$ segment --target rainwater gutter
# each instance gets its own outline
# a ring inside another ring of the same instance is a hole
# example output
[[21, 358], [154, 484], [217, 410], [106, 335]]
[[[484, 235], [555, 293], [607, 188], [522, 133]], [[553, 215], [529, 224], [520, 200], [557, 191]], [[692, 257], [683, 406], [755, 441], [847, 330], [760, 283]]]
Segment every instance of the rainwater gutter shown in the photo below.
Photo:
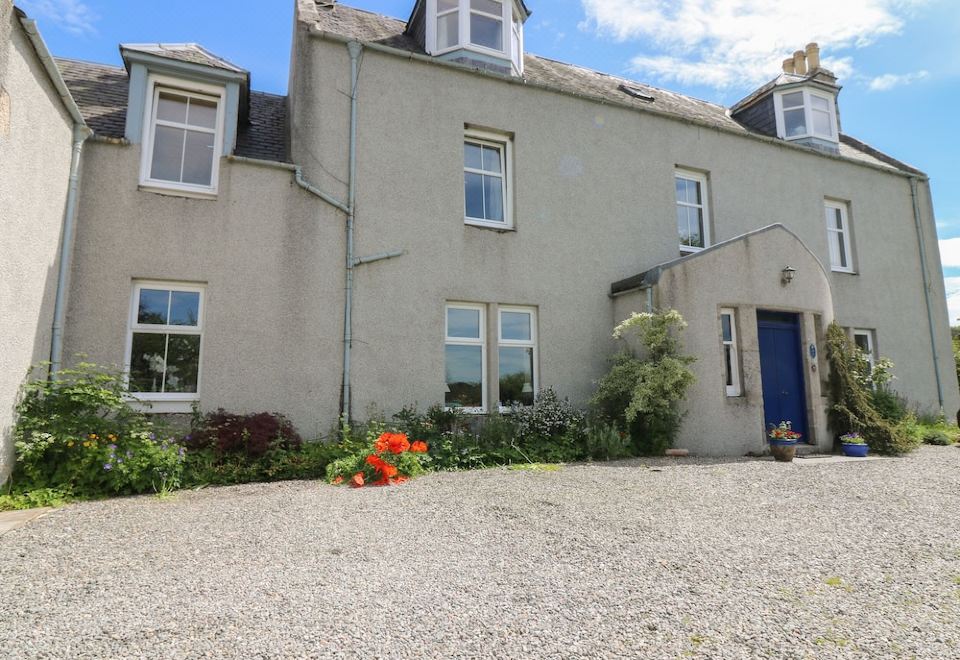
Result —
[[944, 411], [944, 395], [935, 336], [929, 277], [927, 265], [926, 244], [922, 228], [921, 214], [918, 196], [918, 178], [911, 175], [909, 179], [915, 225], [918, 241], [920, 256], [923, 285], [934, 370], [938, 393], [939, 411], [942, 415]]
[[21, 10], [15, 8], [19, 20], [39, 59], [73, 122], [73, 132], [71, 158], [62, 232], [59, 248], [59, 260], [51, 337], [49, 377], [54, 379], [62, 367], [63, 335], [74, 239], [76, 230], [76, 216], [82, 151], [85, 141], [93, 135], [93, 131], [88, 127], [59, 70], [40, 34], [34, 21], [29, 19]]

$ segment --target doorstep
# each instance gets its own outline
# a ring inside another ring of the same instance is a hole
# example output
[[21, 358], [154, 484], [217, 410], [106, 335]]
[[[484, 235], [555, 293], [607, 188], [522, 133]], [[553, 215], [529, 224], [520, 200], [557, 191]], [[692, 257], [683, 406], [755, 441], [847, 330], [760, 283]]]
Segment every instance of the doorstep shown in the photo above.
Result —
[[26, 524], [55, 510], [49, 507], [32, 509], [0, 512], [0, 535], [4, 534]]

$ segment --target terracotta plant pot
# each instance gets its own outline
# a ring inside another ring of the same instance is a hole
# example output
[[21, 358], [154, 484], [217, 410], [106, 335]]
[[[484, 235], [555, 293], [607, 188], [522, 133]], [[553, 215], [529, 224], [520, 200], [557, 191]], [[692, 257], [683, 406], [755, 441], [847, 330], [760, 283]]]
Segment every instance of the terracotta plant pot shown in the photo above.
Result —
[[769, 440], [770, 450], [775, 460], [781, 462], [792, 462], [795, 456], [797, 441], [779, 440]]

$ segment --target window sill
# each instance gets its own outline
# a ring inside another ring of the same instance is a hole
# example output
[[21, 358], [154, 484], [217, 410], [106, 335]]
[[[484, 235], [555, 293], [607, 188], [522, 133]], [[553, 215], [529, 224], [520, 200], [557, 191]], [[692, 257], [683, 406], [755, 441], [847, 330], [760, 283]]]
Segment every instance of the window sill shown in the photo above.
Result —
[[502, 233], [514, 232], [516, 231], [515, 227], [501, 223], [485, 222], [467, 219], [464, 220], [464, 225], [484, 229], [493, 230]]
[[141, 183], [138, 187], [139, 191], [171, 196], [207, 200], [217, 200], [217, 195], [216, 190], [207, 191], [169, 186], [153, 183]]
[[139, 396], [134, 394], [132, 399], [129, 403], [132, 408], [140, 412], [151, 414], [174, 414], [191, 413], [195, 404], [199, 401], [198, 397], [187, 399], [150, 399], [150, 394]]
[[851, 269], [831, 268], [831, 272], [840, 274], [851, 275], [859, 275], [856, 271]]
[[707, 247], [682, 246], [681, 245], [679, 250], [682, 255], [690, 254], [694, 254], [703, 251]]

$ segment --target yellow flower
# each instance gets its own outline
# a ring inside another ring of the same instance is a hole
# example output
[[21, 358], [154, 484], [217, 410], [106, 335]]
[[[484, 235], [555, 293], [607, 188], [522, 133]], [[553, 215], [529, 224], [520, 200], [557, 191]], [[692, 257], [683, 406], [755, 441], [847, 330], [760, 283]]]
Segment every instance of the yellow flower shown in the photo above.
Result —
[[83, 447], [88, 448], [92, 445], [91, 444], [89, 441], [84, 441], [83, 443]]
[[72, 441], [68, 441], [67, 444], [68, 447], [72, 447], [74, 446], [74, 442], [71, 440]]
[[116, 440], [116, 436], [112, 434], [108, 435], [108, 437], [109, 440], [114, 441]]

